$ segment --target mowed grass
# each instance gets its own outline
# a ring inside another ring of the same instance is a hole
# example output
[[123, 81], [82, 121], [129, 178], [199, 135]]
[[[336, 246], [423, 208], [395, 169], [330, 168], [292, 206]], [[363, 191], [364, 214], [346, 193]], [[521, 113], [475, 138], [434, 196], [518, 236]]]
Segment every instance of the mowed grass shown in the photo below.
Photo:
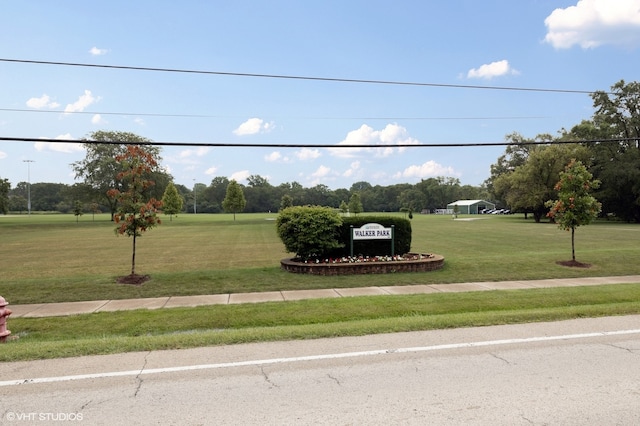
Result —
[[150, 275], [152, 279], [142, 286], [118, 285], [115, 278], [130, 273], [132, 239], [114, 234], [108, 215], [82, 216], [78, 224], [72, 215], [37, 215], [0, 218], [0, 294], [13, 304], [205, 294], [304, 289], [514, 280], [639, 274], [640, 226], [630, 224], [602, 222], [579, 228], [576, 233], [577, 260], [593, 265], [589, 269], [569, 268], [557, 265], [555, 261], [571, 259], [570, 235], [549, 223], [537, 224], [520, 216], [463, 216], [461, 220], [452, 220], [450, 216], [416, 215], [412, 221], [413, 234], [412, 251], [436, 253], [445, 256], [445, 268], [434, 272], [358, 276], [320, 277], [286, 273], [279, 268], [280, 259], [290, 256], [277, 236], [275, 226], [276, 214], [239, 214], [235, 222], [231, 215], [181, 215], [144, 234], [137, 244], [136, 273]]
[[166, 349], [172, 349], [253, 342], [347, 336], [503, 324], [640, 313], [640, 284], [568, 288], [399, 296], [376, 296], [335, 299], [321, 299], [290, 302], [213, 306], [87, 314], [55, 318], [19, 318], [11, 321], [11, 329], [19, 339], [0, 346], [0, 362]]
[[[77, 224], [73, 216], [0, 217], [0, 292], [11, 304], [296, 289], [376, 286], [640, 274], [638, 260], [640, 227], [628, 224], [600, 222], [577, 230], [577, 259], [593, 266], [588, 269], [565, 268], [554, 262], [570, 259], [570, 235], [549, 223], [537, 224], [520, 216], [468, 216], [456, 221], [447, 216], [416, 216], [413, 220], [413, 251], [438, 253], [445, 257], [445, 268], [436, 272], [338, 277], [318, 277], [286, 273], [279, 268], [280, 259], [288, 256], [276, 235], [274, 214], [238, 215], [235, 223], [229, 215], [182, 216], [153, 229], [138, 240], [137, 271], [153, 278], [142, 286], [118, 285], [115, 278], [130, 273], [131, 238], [116, 237], [108, 216], [84, 217]], [[141, 310], [47, 318], [10, 318], [9, 327], [17, 338], [0, 347], [0, 361], [11, 361], [277, 340], [302, 339], [486, 325], [640, 313], [640, 284], [484, 292], [364, 297], [152, 310]]]

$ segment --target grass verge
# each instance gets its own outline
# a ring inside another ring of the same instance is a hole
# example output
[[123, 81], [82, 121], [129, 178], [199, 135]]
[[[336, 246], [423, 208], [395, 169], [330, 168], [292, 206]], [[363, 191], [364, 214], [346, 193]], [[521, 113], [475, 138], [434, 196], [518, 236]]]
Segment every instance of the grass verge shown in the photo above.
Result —
[[0, 361], [14, 361], [167, 349], [172, 349], [253, 342], [345, 336], [476, 326], [547, 321], [584, 317], [636, 314], [640, 313], [640, 284], [601, 286], [397, 296], [383, 296], [309, 300], [290, 302], [211, 306], [194, 308], [125, 311], [113, 313], [99, 313], [55, 318], [19, 318], [11, 321], [10, 328], [17, 339], [0, 346]]

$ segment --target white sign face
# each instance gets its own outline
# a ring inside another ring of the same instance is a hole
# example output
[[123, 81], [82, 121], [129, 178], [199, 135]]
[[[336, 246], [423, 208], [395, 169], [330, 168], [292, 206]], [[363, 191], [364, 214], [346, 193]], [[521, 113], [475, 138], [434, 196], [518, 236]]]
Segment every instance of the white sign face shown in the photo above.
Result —
[[392, 239], [392, 228], [385, 228], [381, 225], [376, 223], [368, 223], [359, 228], [353, 228], [353, 240], [365, 240], [388, 239]]

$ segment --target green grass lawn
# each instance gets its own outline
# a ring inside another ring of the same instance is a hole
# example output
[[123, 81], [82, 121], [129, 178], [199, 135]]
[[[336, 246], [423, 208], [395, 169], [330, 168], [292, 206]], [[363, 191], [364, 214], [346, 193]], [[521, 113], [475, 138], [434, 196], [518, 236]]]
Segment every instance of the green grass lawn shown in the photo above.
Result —
[[13, 304], [108, 299], [341, 287], [378, 286], [592, 276], [640, 274], [637, 260], [640, 256], [640, 225], [601, 222], [578, 229], [576, 233], [577, 260], [593, 265], [588, 270], [557, 266], [555, 261], [571, 259], [570, 234], [549, 223], [537, 224], [518, 215], [506, 216], [486, 215], [461, 217], [474, 220], [452, 220], [450, 216], [414, 215], [412, 251], [439, 253], [445, 257], [445, 268], [434, 272], [358, 276], [322, 277], [293, 274], [279, 270], [279, 259], [290, 256], [276, 235], [274, 214], [239, 214], [235, 223], [231, 215], [204, 215], [183, 215], [170, 221], [166, 218], [161, 226], [148, 232], [137, 242], [136, 272], [151, 275], [151, 280], [142, 286], [116, 284], [116, 277], [130, 273], [131, 238], [116, 235], [107, 215], [83, 216], [78, 224], [72, 215], [37, 215], [0, 218], [0, 294]]
[[[640, 274], [637, 263], [640, 253], [640, 227], [631, 224], [600, 222], [577, 230], [577, 260], [593, 265], [588, 269], [565, 268], [554, 262], [571, 258], [570, 235], [549, 223], [537, 224], [520, 216], [467, 216], [455, 221], [449, 216], [415, 216], [412, 221], [413, 235], [412, 251], [437, 253], [445, 256], [445, 268], [432, 272], [358, 276], [320, 277], [292, 274], [279, 270], [279, 259], [289, 256], [275, 233], [275, 214], [240, 214], [235, 222], [230, 215], [184, 215], [150, 231], [138, 240], [137, 271], [153, 278], [142, 286], [118, 285], [115, 278], [130, 273], [131, 238], [116, 237], [107, 215], [81, 217], [80, 223], [68, 215], [0, 217], [0, 294], [12, 304], [297, 289], [398, 285]], [[18, 339], [0, 347], [0, 361], [10, 361], [160, 349], [170, 349], [258, 341], [312, 338], [565, 319], [586, 316], [640, 314], [640, 283], [626, 285], [401, 296], [383, 296], [236, 305], [100, 313], [56, 318], [10, 318], [9, 327]]]

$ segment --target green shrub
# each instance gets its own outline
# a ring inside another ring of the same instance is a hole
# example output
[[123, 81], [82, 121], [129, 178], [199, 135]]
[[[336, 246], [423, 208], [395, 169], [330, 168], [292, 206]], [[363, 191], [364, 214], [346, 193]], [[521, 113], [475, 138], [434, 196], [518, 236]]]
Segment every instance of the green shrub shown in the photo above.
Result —
[[[359, 216], [343, 218], [343, 222], [340, 228], [338, 240], [341, 244], [341, 248], [333, 250], [325, 256], [328, 257], [341, 257], [350, 255], [350, 243], [351, 227], [355, 228], [359, 228], [368, 223], [377, 223], [386, 228], [394, 227], [394, 254], [401, 255], [409, 252], [411, 247], [412, 231], [410, 221], [406, 219], [386, 216]], [[356, 240], [354, 243], [354, 255], [372, 256], [387, 255], [391, 255], [391, 242], [388, 240]]]
[[321, 257], [342, 246], [338, 239], [342, 219], [334, 209], [325, 207], [313, 206], [297, 206], [286, 208], [279, 213], [276, 223], [278, 234], [288, 252], [295, 253], [297, 257], [305, 260], [314, 257]]

